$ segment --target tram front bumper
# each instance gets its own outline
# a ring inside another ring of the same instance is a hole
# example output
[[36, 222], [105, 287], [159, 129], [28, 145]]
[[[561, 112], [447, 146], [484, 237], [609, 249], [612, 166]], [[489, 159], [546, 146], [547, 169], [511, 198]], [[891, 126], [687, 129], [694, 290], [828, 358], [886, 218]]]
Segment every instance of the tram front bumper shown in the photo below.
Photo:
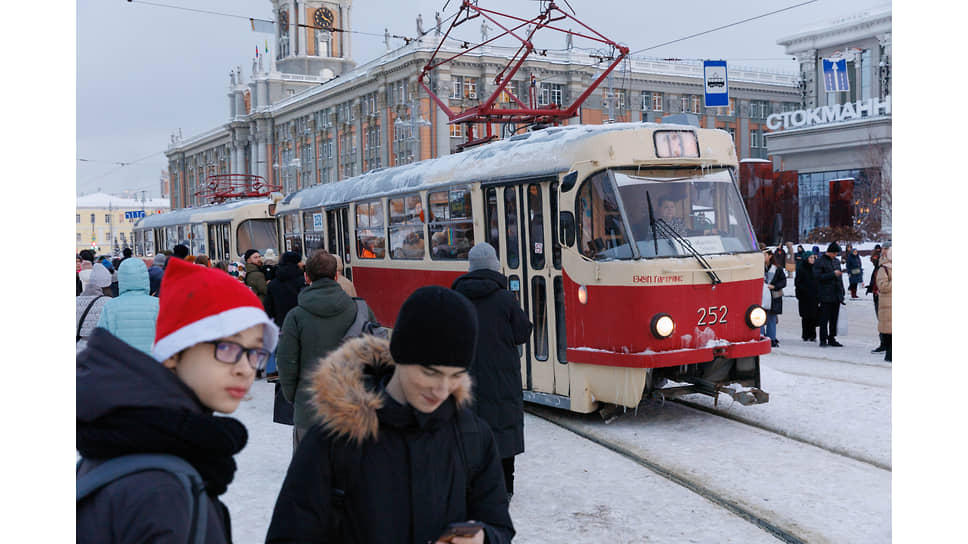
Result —
[[730, 343], [725, 345], [701, 348], [689, 348], [659, 352], [623, 353], [600, 349], [580, 348], [567, 348], [567, 362], [574, 363], [635, 368], [658, 368], [701, 363], [711, 361], [716, 357], [732, 359], [762, 355], [770, 352], [770, 338], [744, 342]]

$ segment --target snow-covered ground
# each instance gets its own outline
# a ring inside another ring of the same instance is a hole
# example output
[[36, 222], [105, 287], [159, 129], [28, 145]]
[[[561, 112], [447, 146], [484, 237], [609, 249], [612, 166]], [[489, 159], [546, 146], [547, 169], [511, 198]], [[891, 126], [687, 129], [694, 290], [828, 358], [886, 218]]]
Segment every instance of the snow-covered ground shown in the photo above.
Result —
[[[667, 467], [680, 472], [813, 542], [883, 542], [891, 540], [891, 365], [869, 351], [878, 343], [872, 300], [859, 288], [860, 299], [849, 299], [842, 311], [849, 323], [848, 333], [838, 336], [844, 348], [823, 348], [801, 340], [791, 277], [778, 329], [780, 346], [762, 360], [762, 384], [771, 397], [768, 404], [743, 407], [722, 396], [717, 409], [830, 450], [850, 453], [853, 459], [680, 406], [649, 407], [605, 425], [594, 416], [564, 415], [604, 437], [613, 439]], [[527, 451], [516, 460], [516, 492], [510, 508], [520, 542], [775, 542], [775, 537], [698, 495], [613, 452], [528, 413], [525, 420]], [[234, 541], [241, 543], [262, 542], [291, 454], [291, 428], [271, 422], [273, 388], [259, 381], [236, 415], [250, 431], [249, 445], [236, 457], [240, 468], [224, 499], [232, 512]], [[710, 398], [690, 395], [689, 400], [713, 406]], [[865, 259], [865, 280], [869, 277], [870, 263]]]

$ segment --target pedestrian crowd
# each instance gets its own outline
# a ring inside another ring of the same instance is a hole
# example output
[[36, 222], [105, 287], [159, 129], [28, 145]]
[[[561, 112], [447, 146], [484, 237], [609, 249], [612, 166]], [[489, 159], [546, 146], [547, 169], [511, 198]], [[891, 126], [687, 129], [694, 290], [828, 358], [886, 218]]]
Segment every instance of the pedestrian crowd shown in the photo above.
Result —
[[[767, 311], [767, 322], [762, 328], [762, 334], [770, 339], [773, 348], [779, 345], [776, 335], [777, 316], [782, 313], [782, 290], [786, 283], [783, 270], [786, 263], [787, 276], [793, 275], [799, 315], [801, 319], [801, 339], [806, 342], [819, 341], [820, 347], [843, 347], [837, 338], [838, 331], [846, 331], [846, 319], [841, 318], [841, 307], [845, 306], [848, 291], [851, 299], [858, 299], [857, 289], [865, 287], [863, 263], [858, 248], [847, 244], [845, 252], [837, 242], [831, 242], [823, 252], [816, 244], [809, 251], [799, 244], [794, 252], [792, 244], [787, 244], [787, 249], [764, 250], [764, 292], [762, 305]], [[869, 258], [873, 267], [866, 285], [866, 293], [872, 295], [875, 313], [878, 319], [879, 344], [871, 353], [885, 353], [884, 361], [892, 361], [891, 344], [891, 245], [889, 241], [883, 245], [876, 244]], [[844, 276], [848, 282], [845, 289]], [[792, 256], [792, 267], [788, 261]]]
[[236, 478], [235, 458], [250, 438], [244, 424], [231, 417], [262, 373], [276, 388], [272, 421], [293, 426], [292, 457], [267, 529], [266, 542], [443, 542], [473, 544], [509, 542], [515, 533], [508, 509], [514, 490], [514, 457], [524, 451], [522, 379], [517, 348], [530, 336], [532, 325], [510, 292], [493, 247], [481, 242], [468, 252], [469, 270], [450, 286], [425, 286], [414, 291], [401, 305], [389, 340], [375, 314], [344, 275], [340, 258], [318, 249], [304, 258], [299, 252], [246, 251], [241, 262], [211, 261], [207, 256], [192, 256], [183, 244], [146, 262], [127, 253], [115, 262], [82, 250], [77, 263], [77, 470], [77, 542], [171, 541], [176, 542], [232, 542], [230, 512], [220, 498]]

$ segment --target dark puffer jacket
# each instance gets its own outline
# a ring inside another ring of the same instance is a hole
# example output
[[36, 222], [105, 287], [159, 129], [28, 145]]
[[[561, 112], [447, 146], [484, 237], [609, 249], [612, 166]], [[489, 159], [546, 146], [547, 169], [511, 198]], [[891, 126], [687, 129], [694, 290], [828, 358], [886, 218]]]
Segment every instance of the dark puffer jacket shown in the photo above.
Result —
[[285, 263], [278, 266], [275, 271], [275, 279], [267, 285], [267, 295], [264, 302], [264, 306], [267, 314], [281, 328], [288, 312], [298, 304], [298, 296], [300, 292], [306, 285], [303, 271], [295, 264]]
[[[471, 520], [482, 522], [488, 544], [509, 543], [514, 534], [503, 481], [503, 473], [492, 434], [486, 423], [464, 408], [470, 400], [470, 377], [436, 410], [428, 415], [394, 401], [384, 390], [395, 369], [386, 340], [372, 337], [352, 339], [320, 363], [312, 382], [313, 402], [323, 423], [312, 427], [298, 446], [278, 496], [266, 539], [267, 543], [313, 542], [374, 544], [391, 543], [423, 544], [434, 541], [450, 523]], [[334, 504], [334, 487], [345, 491], [342, 508]], [[476, 469], [468, 469], [468, 460]]]
[[845, 295], [845, 289], [842, 276], [835, 275], [835, 271], [841, 270], [839, 259], [829, 257], [825, 252], [817, 260], [814, 266], [814, 274], [819, 283], [819, 300], [823, 303], [838, 303], [844, 301]]
[[[190, 388], [153, 358], [115, 337], [99, 327], [91, 336], [86, 349], [77, 356], [76, 413], [79, 451], [85, 455], [88, 444], [81, 440], [85, 429], [97, 427], [100, 419], [132, 411], [161, 408], [183, 413], [204, 416], [206, 411]], [[175, 475], [154, 470], [137, 473], [112, 482], [77, 505], [76, 518], [77, 543], [189, 542], [191, 514], [184, 488]], [[207, 509], [206, 543], [231, 542], [229, 512], [217, 498], [203, 493]], [[118, 436], [110, 441], [120, 447], [137, 448], [132, 435], [122, 428], [108, 426]], [[86, 457], [79, 468], [78, 477], [82, 476], [104, 461]], [[185, 436], [184, 443], [203, 442], [209, 437]], [[153, 424], [145, 421], [143, 427], [148, 434]], [[190, 434], [187, 417], [183, 425], [186, 434]], [[231, 418], [212, 418], [224, 421]]]
[[[769, 313], [778, 315], [782, 314], [783, 304], [782, 294], [787, 282], [784, 269], [780, 267], [771, 267], [774, 272], [772, 279], [768, 283], [774, 286], [771, 295], [772, 299], [772, 303], [769, 309]], [[780, 297], [772, 296], [774, 293], [780, 293]], [[769, 276], [769, 270], [766, 271], [766, 276]]]
[[527, 341], [532, 325], [507, 288], [507, 280], [501, 273], [482, 268], [461, 276], [454, 281], [452, 288], [467, 297], [474, 304], [478, 317], [478, 340], [474, 363], [470, 370], [474, 385], [475, 410], [490, 426], [495, 436], [501, 457], [506, 458], [522, 453], [524, 449], [522, 380], [519, 357], [516, 346]]

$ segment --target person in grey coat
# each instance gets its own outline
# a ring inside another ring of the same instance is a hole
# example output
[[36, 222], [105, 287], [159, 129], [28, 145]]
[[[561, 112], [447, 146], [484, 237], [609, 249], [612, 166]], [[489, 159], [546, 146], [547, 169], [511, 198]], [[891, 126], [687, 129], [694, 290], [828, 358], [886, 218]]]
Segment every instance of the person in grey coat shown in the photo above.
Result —
[[97, 326], [102, 309], [111, 298], [109, 293], [111, 282], [111, 274], [104, 266], [97, 264], [92, 269], [84, 290], [76, 299], [76, 328], [77, 332], [76, 349], [79, 353], [86, 345], [87, 339]]
[[488, 423], [495, 437], [502, 463], [506, 488], [509, 497], [513, 494], [514, 460], [516, 455], [524, 452], [522, 376], [517, 346], [527, 341], [533, 325], [507, 289], [507, 279], [501, 272], [501, 267], [493, 247], [485, 242], [479, 242], [469, 252], [469, 272], [456, 279], [451, 287], [469, 299], [477, 311], [478, 323], [478, 340], [474, 363], [469, 370], [474, 384], [475, 412]]

